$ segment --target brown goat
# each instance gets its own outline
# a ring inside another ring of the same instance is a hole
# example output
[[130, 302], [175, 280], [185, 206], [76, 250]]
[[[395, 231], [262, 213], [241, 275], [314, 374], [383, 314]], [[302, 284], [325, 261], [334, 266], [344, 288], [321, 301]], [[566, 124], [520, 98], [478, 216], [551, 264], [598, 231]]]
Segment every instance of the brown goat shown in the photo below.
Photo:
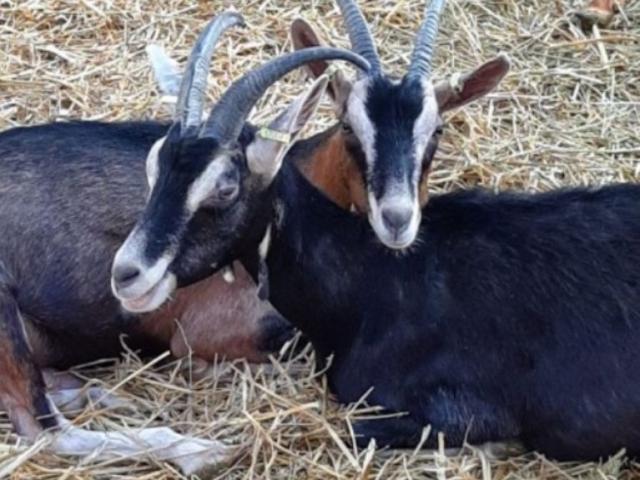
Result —
[[291, 333], [288, 323], [276, 312], [269, 302], [259, 299], [256, 286], [246, 270], [238, 263], [234, 264], [235, 280], [231, 283], [225, 280], [221, 274], [217, 274], [188, 287], [178, 290], [175, 299], [158, 311], [143, 316], [140, 330], [143, 336], [167, 345], [174, 356], [180, 358], [190, 355], [198, 359], [211, 362], [221, 359], [235, 359], [242, 358], [252, 362], [262, 362], [267, 360], [268, 354], [278, 349]]

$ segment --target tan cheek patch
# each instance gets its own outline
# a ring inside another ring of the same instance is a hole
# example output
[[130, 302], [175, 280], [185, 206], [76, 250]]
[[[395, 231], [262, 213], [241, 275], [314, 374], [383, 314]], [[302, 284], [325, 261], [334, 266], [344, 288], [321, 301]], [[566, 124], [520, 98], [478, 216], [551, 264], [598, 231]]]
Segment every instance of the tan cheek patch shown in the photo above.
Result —
[[325, 147], [318, 150], [311, 162], [307, 175], [308, 179], [331, 200], [342, 208], [348, 209], [350, 202], [348, 189], [346, 181], [345, 164], [349, 161], [345, 150], [343, 141], [340, 134], [336, 134], [327, 142]]
[[345, 210], [351, 210], [355, 208], [356, 212], [363, 214], [368, 213], [367, 191], [363, 181], [363, 176], [347, 151], [344, 138], [342, 132], [337, 132], [322, 146], [315, 151], [312, 158], [304, 162], [299, 162], [297, 166], [303, 174], [314, 186], [320, 190], [332, 201]]
[[364, 215], [367, 214], [369, 207], [368, 208], [367, 191], [363, 181], [363, 178], [361, 173], [352, 160], [348, 168], [348, 177], [349, 195], [351, 203], [355, 209], [356, 213]]
[[419, 194], [420, 206], [423, 207], [428, 203], [429, 197], [429, 187], [428, 183], [429, 177], [431, 171], [431, 167], [428, 167], [424, 172], [421, 179], [419, 189]]

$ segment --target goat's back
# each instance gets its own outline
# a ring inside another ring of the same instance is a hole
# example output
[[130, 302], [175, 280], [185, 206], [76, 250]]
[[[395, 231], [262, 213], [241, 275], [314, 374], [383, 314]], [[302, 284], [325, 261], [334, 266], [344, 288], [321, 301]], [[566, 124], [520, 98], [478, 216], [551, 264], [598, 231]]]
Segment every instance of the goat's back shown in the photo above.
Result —
[[144, 163], [147, 153], [155, 141], [166, 132], [167, 126], [150, 122], [134, 122], [110, 124], [95, 122], [72, 122], [13, 129], [0, 134], [0, 227], [3, 233], [0, 237], [0, 259], [16, 285], [19, 302], [26, 316], [47, 322], [47, 327], [55, 329], [59, 326], [66, 332], [98, 334], [102, 325], [86, 320], [108, 311], [119, 312], [118, 306], [107, 288], [113, 255], [143, 209], [147, 190]]

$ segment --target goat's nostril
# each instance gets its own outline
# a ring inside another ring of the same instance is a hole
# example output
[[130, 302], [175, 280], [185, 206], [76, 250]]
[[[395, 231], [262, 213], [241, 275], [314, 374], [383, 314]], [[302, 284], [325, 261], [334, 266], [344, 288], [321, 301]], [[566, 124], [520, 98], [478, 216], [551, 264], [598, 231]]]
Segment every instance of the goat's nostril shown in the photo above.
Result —
[[131, 265], [120, 265], [113, 268], [113, 278], [115, 283], [118, 288], [125, 288], [131, 285], [140, 277], [141, 273], [140, 269], [138, 267]]
[[386, 228], [396, 235], [403, 233], [409, 227], [413, 212], [411, 209], [403, 208], [398, 209], [394, 208], [387, 208], [382, 210], [382, 219]]

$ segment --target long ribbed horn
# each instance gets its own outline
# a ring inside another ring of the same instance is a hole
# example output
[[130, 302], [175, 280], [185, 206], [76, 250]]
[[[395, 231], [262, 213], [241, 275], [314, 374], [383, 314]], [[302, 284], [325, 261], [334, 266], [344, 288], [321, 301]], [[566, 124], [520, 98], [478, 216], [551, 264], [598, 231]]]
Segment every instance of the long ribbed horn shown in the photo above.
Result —
[[314, 47], [289, 53], [276, 58], [249, 72], [231, 85], [213, 108], [209, 117], [200, 134], [201, 137], [214, 137], [223, 145], [227, 145], [237, 140], [242, 130], [243, 126], [253, 107], [264, 94], [268, 88], [282, 77], [293, 70], [313, 61], [328, 60], [345, 60], [365, 71], [370, 70], [370, 64], [362, 57], [348, 50], [325, 47]]
[[198, 128], [201, 124], [203, 108], [203, 103], [207, 85], [207, 81], [212, 55], [219, 38], [228, 29], [234, 26], [240, 25], [244, 26], [244, 18], [237, 12], [224, 12], [213, 19], [199, 36], [190, 54], [181, 84], [176, 106], [175, 117], [176, 121], [180, 121], [182, 134]]
[[415, 77], [425, 78], [430, 76], [432, 68], [433, 53], [435, 48], [440, 16], [445, 4], [445, 0], [431, 0], [426, 16], [417, 36], [416, 43], [412, 56], [408, 76]]
[[370, 72], [375, 73], [381, 71], [380, 59], [371, 33], [364, 17], [354, 0], [338, 0], [337, 2], [342, 12], [345, 24], [351, 43], [353, 51], [367, 60], [371, 66]]

